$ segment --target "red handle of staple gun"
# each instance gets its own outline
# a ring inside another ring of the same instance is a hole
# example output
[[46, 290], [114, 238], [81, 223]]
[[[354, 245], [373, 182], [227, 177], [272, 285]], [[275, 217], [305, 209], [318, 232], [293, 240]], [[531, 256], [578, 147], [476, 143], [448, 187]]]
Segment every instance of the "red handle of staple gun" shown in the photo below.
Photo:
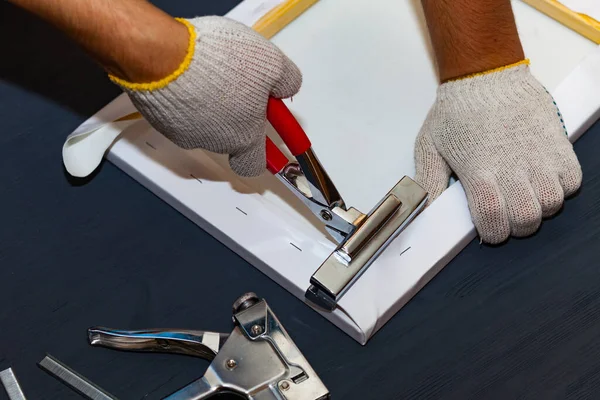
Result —
[[[298, 122], [281, 99], [270, 97], [267, 106], [267, 119], [282, 139], [292, 154], [296, 156], [303, 154], [311, 147], [311, 142]], [[289, 162], [287, 158], [275, 144], [267, 136], [266, 141], [266, 154], [267, 168], [271, 173], [276, 174], [280, 172]]]

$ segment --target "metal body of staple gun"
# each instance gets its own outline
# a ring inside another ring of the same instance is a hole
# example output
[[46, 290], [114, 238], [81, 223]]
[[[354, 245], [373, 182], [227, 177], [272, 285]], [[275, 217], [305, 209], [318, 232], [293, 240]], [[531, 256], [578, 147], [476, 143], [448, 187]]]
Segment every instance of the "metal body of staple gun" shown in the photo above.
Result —
[[[90, 328], [87, 334], [91, 345], [133, 351], [175, 353], [201, 357], [212, 361], [204, 376], [165, 398], [169, 400], [198, 400], [224, 394], [234, 394], [249, 400], [322, 400], [330, 398], [329, 392], [283, 327], [264, 299], [260, 299], [253, 293], [247, 293], [238, 299], [233, 305], [233, 320], [236, 326], [230, 334], [184, 330], [161, 330], [123, 331], [104, 328]], [[39, 364], [50, 373], [77, 391], [94, 400], [115, 400], [114, 396], [108, 394], [54, 359], [47, 357]]]

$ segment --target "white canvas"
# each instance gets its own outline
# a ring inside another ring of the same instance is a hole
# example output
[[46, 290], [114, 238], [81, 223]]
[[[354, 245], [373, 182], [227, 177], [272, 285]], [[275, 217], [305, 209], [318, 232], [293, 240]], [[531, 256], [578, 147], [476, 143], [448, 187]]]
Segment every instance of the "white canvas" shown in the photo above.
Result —
[[[293, 102], [287, 102], [306, 129], [317, 152], [348, 203], [367, 211], [403, 175], [413, 176], [412, 142], [434, 97], [437, 83], [418, 1], [376, 0], [367, 3], [359, 0], [322, 0], [273, 38], [300, 66], [305, 76], [305, 85]], [[71, 134], [83, 143], [95, 134], [109, 138], [122, 131], [121, 136], [108, 153], [108, 158], [142, 184], [224, 243], [298, 298], [303, 299], [311, 275], [335, 246], [308, 212], [279, 182], [267, 173], [258, 180], [240, 180], [227, 167], [225, 157], [201, 151], [183, 151], [152, 129], [145, 121], [109, 123], [135, 110], [126, 96], [121, 96]], [[459, 182], [450, 187], [432, 206], [426, 209], [371, 267], [343, 298], [336, 312], [321, 314], [363, 345], [475, 236], [463, 191]], [[517, 20], [527, 54], [531, 58], [534, 71], [554, 95], [563, 112], [572, 139], [576, 140], [598, 116], [600, 85], [600, 54], [594, 44], [520, 2], [514, 2]], [[260, 0], [233, 9], [232, 16], [250, 25], [256, 21]]]

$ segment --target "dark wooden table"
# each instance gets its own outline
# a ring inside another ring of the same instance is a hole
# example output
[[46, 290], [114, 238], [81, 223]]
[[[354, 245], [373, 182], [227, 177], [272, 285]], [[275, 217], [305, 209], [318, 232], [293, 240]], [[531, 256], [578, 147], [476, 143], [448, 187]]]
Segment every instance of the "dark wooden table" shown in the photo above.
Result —
[[[12, 365], [30, 399], [75, 399], [79, 398], [35, 365], [49, 352], [122, 399], [158, 399], [200, 376], [209, 363], [191, 357], [117, 352], [87, 345], [86, 328], [99, 325], [128, 329], [167, 327], [231, 331], [230, 306], [237, 296], [251, 289], [266, 298], [337, 399], [564, 399], [599, 398], [600, 383], [600, 279], [599, 264], [600, 124], [591, 129], [575, 146], [584, 169], [583, 188], [558, 217], [544, 223], [538, 235], [493, 248], [473, 242], [373, 338], [366, 347], [362, 347], [108, 162], [91, 181], [72, 180], [62, 169], [61, 148], [65, 136], [119, 93], [100, 69], [68, 41], [45, 25], [2, 1], [0, 11], [0, 370]], [[163, 0], [156, 3], [176, 16], [224, 14], [238, 2], [234, 0], [205, 1]]]

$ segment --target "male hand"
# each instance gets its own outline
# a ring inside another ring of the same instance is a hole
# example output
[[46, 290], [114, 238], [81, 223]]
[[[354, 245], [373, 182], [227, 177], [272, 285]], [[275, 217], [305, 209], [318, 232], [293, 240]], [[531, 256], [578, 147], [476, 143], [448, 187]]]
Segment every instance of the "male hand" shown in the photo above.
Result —
[[561, 207], [565, 198], [578, 190], [582, 179], [582, 171], [567, 135], [561, 114], [551, 96], [530, 72], [528, 65], [519, 65], [504, 70], [444, 83], [439, 89], [437, 98], [417, 138], [415, 152], [417, 172], [416, 178], [430, 194], [433, 199], [437, 198], [447, 186], [452, 170], [457, 175], [465, 191], [473, 221], [483, 241], [492, 244], [503, 242], [511, 235], [518, 237], [530, 235], [537, 231], [543, 217], [553, 216]]
[[[78, 44], [109, 73], [110, 78], [125, 90], [138, 110], [153, 127], [176, 144], [186, 149], [200, 148], [210, 151], [229, 155], [229, 163], [237, 174], [245, 177], [258, 176], [266, 170], [265, 144], [266, 110], [269, 97], [289, 98], [298, 92], [302, 83], [302, 76], [297, 66], [272, 43], [247, 26], [224, 17], [215, 16], [176, 20], [146, 0], [8, 0], [13, 3], [37, 15], [59, 29]], [[103, 152], [107, 148], [97, 148]]]
[[217, 153], [228, 154], [231, 167], [239, 176], [250, 177], [261, 175], [266, 169], [265, 143], [266, 109], [269, 96], [280, 98], [290, 97], [297, 93], [302, 83], [302, 76], [297, 66], [272, 43], [245, 25], [223, 17], [202, 17], [180, 21], [189, 27], [190, 43], [186, 59], [177, 72], [156, 82], [139, 84], [130, 83], [113, 76], [113, 81], [122, 86], [138, 110], [155, 129], [179, 146], [186, 149], [200, 148]]

